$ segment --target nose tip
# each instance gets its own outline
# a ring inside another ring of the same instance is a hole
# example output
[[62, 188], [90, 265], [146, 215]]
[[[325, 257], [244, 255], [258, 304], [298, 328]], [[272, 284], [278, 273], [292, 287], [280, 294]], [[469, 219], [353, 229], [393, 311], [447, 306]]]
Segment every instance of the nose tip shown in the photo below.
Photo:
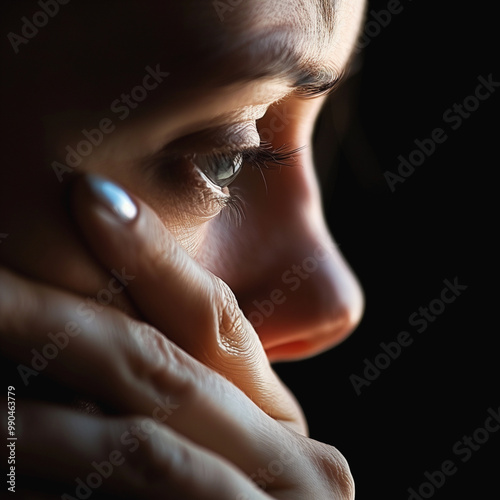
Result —
[[362, 317], [364, 306], [364, 296], [358, 281], [337, 248], [329, 248], [327, 252], [323, 246], [317, 246], [314, 251], [307, 256], [288, 265], [282, 272], [272, 273], [264, 292], [249, 302], [245, 300], [243, 308], [248, 318], [258, 332], [270, 361], [280, 361], [297, 359], [311, 356], [334, 346], [341, 342], [356, 328]]

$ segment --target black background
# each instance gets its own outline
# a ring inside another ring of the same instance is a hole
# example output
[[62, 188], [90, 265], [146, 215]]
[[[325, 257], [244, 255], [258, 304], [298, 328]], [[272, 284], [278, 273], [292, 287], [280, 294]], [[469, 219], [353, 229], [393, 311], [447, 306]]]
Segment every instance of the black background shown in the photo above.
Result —
[[[408, 487], [417, 490], [426, 479], [423, 473], [437, 471], [445, 460], [453, 460], [458, 470], [430, 495], [434, 498], [500, 498], [498, 485], [500, 432], [495, 433], [465, 462], [452, 450], [457, 442], [484, 425], [489, 408], [499, 411], [500, 403], [496, 310], [496, 265], [487, 261], [499, 228], [491, 209], [488, 186], [494, 187], [499, 160], [496, 146], [498, 139], [497, 113], [500, 88], [487, 99], [455, 130], [442, 119], [445, 111], [474, 93], [480, 75], [500, 82], [500, 71], [496, 63], [493, 16], [478, 4], [464, 8], [455, 3], [401, 0], [402, 10], [378, 33], [372, 22], [370, 41], [356, 59], [351, 77], [332, 97], [321, 118], [318, 130], [319, 157], [324, 160], [328, 142], [336, 148], [333, 170], [318, 173], [323, 181], [324, 203], [332, 233], [363, 285], [366, 297], [365, 318], [352, 336], [333, 350], [301, 362], [277, 364], [276, 369], [299, 398], [309, 420], [311, 437], [337, 446], [348, 459], [356, 482], [357, 499], [409, 499]], [[414, 140], [428, 138], [436, 127], [443, 128], [449, 137], [392, 193], [383, 175], [385, 171], [397, 172], [397, 157], [416, 149]], [[380, 343], [394, 341], [400, 331], [408, 331], [414, 341], [357, 396], [349, 377], [353, 374], [363, 376], [365, 357], [372, 361], [381, 352]], [[407, 321], [411, 314], [440, 296], [444, 279], [455, 280], [469, 287], [421, 334]], [[366, 21], [374, 21], [373, 11], [387, 9], [388, 1], [371, 1]]]

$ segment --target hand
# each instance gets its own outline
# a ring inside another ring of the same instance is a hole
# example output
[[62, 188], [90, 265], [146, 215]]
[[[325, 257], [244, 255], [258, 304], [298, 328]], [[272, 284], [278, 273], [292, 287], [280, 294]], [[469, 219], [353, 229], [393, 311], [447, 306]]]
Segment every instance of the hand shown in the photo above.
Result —
[[[117, 291], [127, 283], [126, 289], [150, 324], [137, 321], [112, 308], [85, 309], [79, 297], [24, 280], [4, 270], [0, 274], [0, 326], [2, 351], [30, 368], [33, 349], [47, 358], [44, 372], [58, 382], [93, 399], [120, 415], [96, 416], [78, 414], [71, 409], [43, 403], [19, 401], [17, 408], [17, 464], [21, 473], [54, 482], [74, 497], [99, 491], [134, 498], [252, 499], [273, 498], [353, 498], [353, 486], [347, 463], [336, 449], [305, 437], [301, 411], [271, 369], [254, 330], [240, 312], [234, 297], [226, 285], [195, 263], [175, 242], [150, 209], [137, 200], [138, 216], [126, 223], [112, 216], [112, 212], [98, 203], [84, 182], [78, 186], [75, 199], [75, 212], [89, 243], [106, 267], [123, 271], [121, 286], [115, 278], [112, 289]], [[59, 341], [57, 354], [46, 347]], [[48, 332], [58, 333], [48, 339]]]

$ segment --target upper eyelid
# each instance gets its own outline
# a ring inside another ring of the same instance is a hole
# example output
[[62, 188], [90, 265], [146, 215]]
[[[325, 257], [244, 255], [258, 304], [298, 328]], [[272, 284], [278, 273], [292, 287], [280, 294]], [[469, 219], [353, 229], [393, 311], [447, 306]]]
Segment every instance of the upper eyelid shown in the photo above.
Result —
[[167, 164], [176, 162], [188, 158], [194, 154], [205, 155], [224, 155], [234, 157], [238, 154], [246, 155], [249, 159], [261, 146], [260, 136], [258, 136], [259, 144], [252, 146], [247, 146], [240, 144], [234, 142], [230, 144], [226, 143], [221, 143], [216, 147], [204, 147], [200, 150], [199, 146], [194, 146], [188, 147], [189, 139], [191, 135], [180, 138], [186, 144], [179, 143], [179, 140], [167, 144], [157, 151], [144, 158], [142, 162], [145, 168], [154, 167], [160, 164]]
[[238, 155], [242, 155], [246, 161], [258, 154], [260, 147], [247, 148], [236, 148], [229, 150], [226, 147], [224, 151], [214, 151], [203, 153], [199, 153], [192, 151], [183, 153], [174, 151], [172, 152], [165, 148], [164, 148], [150, 156], [143, 162], [147, 166], [154, 166], [160, 163], [166, 164], [184, 160], [190, 160], [196, 156], [208, 156], [216, 160], [219, 157], [234, 158]]
[[209, 128], [178, 138], [163, 146], [157, 154], [163, 156], [167, 155], [177, 156], [181, 156], [192, 153], [205, 154], [213, 153], [217, 152], [231, 154], [235, 152], [242, 152], [246, 149], [259, 146], [260, 142], [260, 137], [254, 120], [249, 122], [235, 123], [223, 126]]
[[[296, 162], [297, 156], [306, 146], [291, 149], [289, 145], [285, 144], [277, 148], [273, 148], [269, 143], [261, 142], [258, 147], [245, 148], [241, 148], [220, 153], [216, 152], [207, 153], [202, 155], [211, 157], [216, 161], [218, 157], [227, 157], [235, 159], [237, 155], [242, 155], [244, 163], [249, 164], [260, 169], [266, 169], [285, 166], [290, 167]], [[162, 150], [149, 158], [146, 162], [146, 167], [156, 167], [160, 164], [164, 164], [173, 163], [179, 161], [191, 161], [191, 157], [197, 155], [197, 153], [180, 154], [177, 153], [173, 154]]]
[[[160, 150], [152, 154], [143, 162], [147, 165], [153, 165], [173, 163], [186, 158], [194, 154], [211, 155], [224, 155], [228, 157], [234, 157], [239, 154], [243, 155], [245, 162], [253, 163], [258, 167], [269, 168], [269, 164], [288, 165], [292, 162], [294, 157], [302, 148], [291, 150], [284, 145], [273, 150], [271, 145], [262, 142], [255, 121], [244, 121], [216, 127], [211, 127], [176, 139], [163, 146]], [[306, 90], [308, 82], [304, 81], [302, 88]]]

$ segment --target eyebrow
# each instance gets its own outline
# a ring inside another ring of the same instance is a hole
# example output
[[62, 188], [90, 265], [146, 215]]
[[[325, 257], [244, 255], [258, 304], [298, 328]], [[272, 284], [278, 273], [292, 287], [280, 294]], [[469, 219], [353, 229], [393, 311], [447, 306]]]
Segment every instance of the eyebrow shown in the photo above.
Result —
[[309, 97], [311, 98], [332, 93], [340, 84], [346, 72], [343, 70], [334, 76], [329, 75], [322, 72], [319, 75], [311, 73], [306, 70], [302, 78], [296, 81], [293, 86], [296, 94], [302, 97]]
[[330, 93], [337, 88], [345, 73], [344, 69], [340, 70], [327, 66], [323, 62], [301, 53], [300, 48], [304, 49], [306, 42], [304, 34], [297, 44], [297, 31], [280, 28], [275, 30], [258, 33], [240, 40], [238, 46], [224, 50], [215, 55], [215, 59], [224, 61], [224, 65], [231, 68], [229, 77], [231, 81], [219, 82], [225, 84], [241, 81], [254, 81], [260, 79], [281, 79], [287, 82], [292, 92], [301, 97], [310, 98]]

